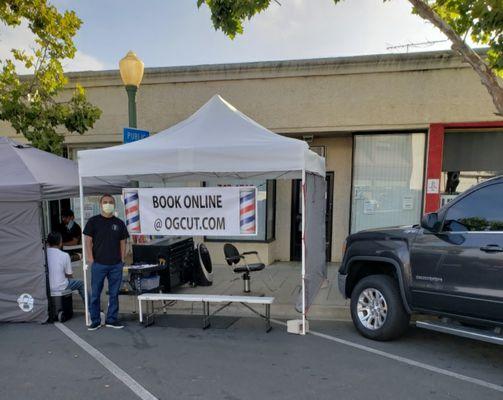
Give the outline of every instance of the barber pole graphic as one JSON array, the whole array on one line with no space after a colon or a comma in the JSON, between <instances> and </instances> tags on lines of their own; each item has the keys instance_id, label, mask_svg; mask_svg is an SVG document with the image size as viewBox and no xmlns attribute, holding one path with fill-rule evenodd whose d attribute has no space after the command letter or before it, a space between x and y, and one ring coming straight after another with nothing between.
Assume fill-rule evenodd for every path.
<instances>
[{"instance_id":1,"label":"barber pole graphic","mask_svg":"<svg viewBox=\"0 0 503 400\"><path fill-rule=\"evenodd\" d=\"M140 225L139 202L138 191L128 191L124 193L125 212L126 216L126 222L127 228L130 233L141 233Z\"/></svg>"},{"instance_id":2,"label":"barber pole graphic","mask_svg":"<svg viewBox=\"0 0 503 400\"><path fill-rule=\"evenodd\" d=\"M256 234L256 200L255 196L256 190L247 188L248 189L240 189L240 234Z\"/></svg>"}]
</instances>

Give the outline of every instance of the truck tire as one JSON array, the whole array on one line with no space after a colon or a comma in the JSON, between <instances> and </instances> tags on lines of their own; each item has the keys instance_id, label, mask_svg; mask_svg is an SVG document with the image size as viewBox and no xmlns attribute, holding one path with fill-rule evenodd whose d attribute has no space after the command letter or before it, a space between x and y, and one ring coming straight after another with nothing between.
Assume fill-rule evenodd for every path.
<instances>
[{"instance_id":1,"label":"truck tire","mask_svg":"<svg viewBox=\"0 0 503 400\"><path fill-rule=\"evenodd\" d=\"M351 297L351 316L354 324L359 333L366 337L374 340L385 341L395 339L399 337L405 333L409 324L410 316L406 311L403 305L401 295L396 281L392 278L386 275L370 275L359 281L353 290Z\"/></svg>"}]
</instances>

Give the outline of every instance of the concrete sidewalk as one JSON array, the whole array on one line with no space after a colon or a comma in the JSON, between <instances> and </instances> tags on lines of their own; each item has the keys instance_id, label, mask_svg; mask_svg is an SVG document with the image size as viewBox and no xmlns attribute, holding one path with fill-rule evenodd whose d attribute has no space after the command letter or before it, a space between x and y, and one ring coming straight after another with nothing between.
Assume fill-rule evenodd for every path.
<instances>
[{"instance_id":1,"label":"concrete sidewalk","mask_svg":"<svg viewBox=\"0 0 503 400\"><path fill-rule=\"evenodd\" d=\"M294 308L301 289L301 264L294 262L277 262L260 271L251 273L251 286L252 292L246 295L258 296L262 295L275 297L275 301L271 309L271 317L276 318L283 318L288 319L299 318L300 314ZM328 265L328 283L322 287L314 303L310 309L308 315L310 319L323 320L346 320L350 318L349 309L349 301L344 299L339 292L337 285L337 278L338 264L332 263ZM192 287L185 285L176 289L175 293L199 293L210 294L243 295L243 282L240 274L235 274L230 266L224 265L215 265L213 269L214 285L205 287ZM120 303L121 313L131 313L137 310L136 296L120 296ZM189 314L199 314L203 311L201 304L183 303L178 303L171 307L176 312L182 311ZM223 315L250 316L254 315L248 310L238 305L234 305L223 311ZM74 295L74 309L82 310L83 306L79 297ZM104 293L102 301L106 306L106 297Z\"/></svg>"}]
</instances>

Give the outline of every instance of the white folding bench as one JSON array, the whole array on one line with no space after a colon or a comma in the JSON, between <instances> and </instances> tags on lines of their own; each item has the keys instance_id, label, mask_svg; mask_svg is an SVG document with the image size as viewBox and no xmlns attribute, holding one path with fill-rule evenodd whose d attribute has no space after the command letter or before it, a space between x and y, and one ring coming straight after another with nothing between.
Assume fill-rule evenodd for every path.
<instances>
[{"instance_id":1,"label":"white folding bench","mask_svg":"<svg viewBox=\"0 0 503 400\"><path fill-rule=\"evenodd\" d=\"M146 293L138 296L139 314L139 322L143 323L142 301L147 301L147 313L145 326L148 326L154 322L155 311L154 306L154 302L158 301L169 302L176 302L180 301L191 302L202 302L203 308L203 329L210 327L210 318L233 303L240 303L254 313L265 320L266 324L266 333L272 329L270 321L270 307L274 300L274 297L243 296L225 295L184 294L160 293ZM251 307L250 304L261 304L265 305L265 314L262 314ZM210 303L225 303L216 310L210 314ZM151 307L151 311L149 314L149 303Z\"/></svg>"}]
</instances>

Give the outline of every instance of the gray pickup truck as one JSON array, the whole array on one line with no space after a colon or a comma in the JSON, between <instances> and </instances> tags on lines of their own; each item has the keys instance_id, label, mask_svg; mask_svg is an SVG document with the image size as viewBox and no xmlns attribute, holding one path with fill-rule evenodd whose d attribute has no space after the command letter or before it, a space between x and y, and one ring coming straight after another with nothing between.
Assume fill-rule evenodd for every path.
<instances>
[{"instance_id":1,"label":"gray pickup truck","mask_svg":"<svg viewBox=\"0 0 503 400\"><path fill-rule=\"evenodd\" d=\"M422 314L439 318L418 318L417 326L447 333L503 344L503 175L481 183L462 194L436 212L424 215L420 225L363 231L350 235L346 241L343 261L339 271L339 289L344 296L351 299L351 314L355 327L363 336L377 340L390 340L405 334L412 314Z\"/></svg>"}]
</instances>

